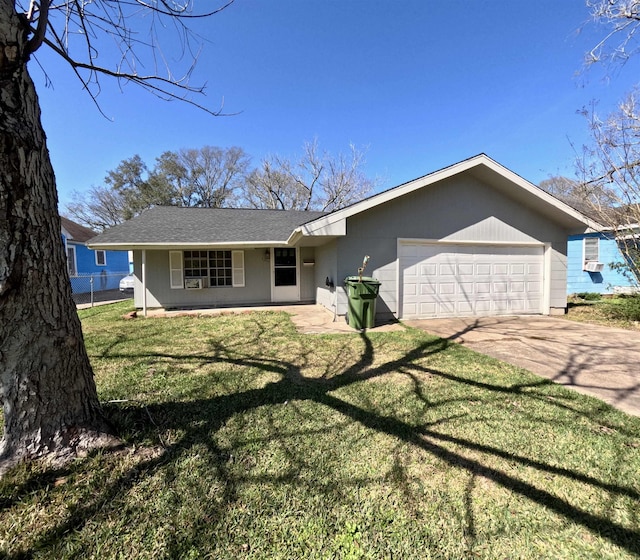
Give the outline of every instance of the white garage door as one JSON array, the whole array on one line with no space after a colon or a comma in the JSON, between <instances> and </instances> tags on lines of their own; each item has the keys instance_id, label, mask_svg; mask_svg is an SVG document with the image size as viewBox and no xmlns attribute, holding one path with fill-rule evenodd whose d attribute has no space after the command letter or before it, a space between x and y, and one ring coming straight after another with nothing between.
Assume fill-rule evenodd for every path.
<instances>
[{"instance_id":1,"label":"white garage door","mask_svg":"<svg viewBox=\"0 0 640 560\"><path fill-rule=\"evenodd\" d=\"M402 318L414 318L480 316L514 314L534 314L542 312L543 296L543 247L432 244L404 242L399 246L400 283L402 291Z\"/></svg>"}]
</instances>

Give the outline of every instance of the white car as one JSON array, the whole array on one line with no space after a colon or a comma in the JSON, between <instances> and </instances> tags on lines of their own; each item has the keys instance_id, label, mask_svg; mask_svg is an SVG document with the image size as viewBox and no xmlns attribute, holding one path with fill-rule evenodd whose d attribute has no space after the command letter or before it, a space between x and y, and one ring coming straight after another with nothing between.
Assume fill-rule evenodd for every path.
<instances>
[{"instance_id":1,"label":"white car","mask_svg":"<svg viewBox=\"0 0 640 560\"><path fill-rule=\"evenodd\" d=\"M135 278L132 272L120 280L119 285L119 291L125 293L133 293L134 290Z\"/></svg>"}]
</instances>

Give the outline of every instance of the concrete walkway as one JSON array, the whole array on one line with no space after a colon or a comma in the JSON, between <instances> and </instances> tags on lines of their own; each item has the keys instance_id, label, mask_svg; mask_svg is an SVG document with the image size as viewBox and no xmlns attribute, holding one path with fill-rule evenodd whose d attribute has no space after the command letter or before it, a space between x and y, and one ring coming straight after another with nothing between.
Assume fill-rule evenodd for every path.
<instances>
[{"instance_id":1,"label":"concrete walkway","mask_svg":"<svg viewBox=\"0 0 640 560\"><path fill-rule=\"evenodd\" d=\"M640 416L640 332L578 323L562 318L535 316L510 317L437 319L404 322L409 325L462 344L474 350L526 369L557 383L596 397L630 414Z\"/></svg>"}]
</instances>

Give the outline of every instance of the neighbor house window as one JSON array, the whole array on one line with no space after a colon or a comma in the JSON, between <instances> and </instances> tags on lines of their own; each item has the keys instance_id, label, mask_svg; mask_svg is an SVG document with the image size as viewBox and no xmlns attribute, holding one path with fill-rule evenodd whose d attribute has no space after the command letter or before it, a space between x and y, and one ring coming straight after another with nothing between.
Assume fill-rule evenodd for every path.
<instances>
[{"instance_id":1,"label":"neighbor house window","mask_svg":"<svg viewBox=\"0 0 640 560\"><path fill-rule=\"evenodd\" d=\"M67 246L67 264L69 276L74 277L72 276L77 276L76 257L76 252L74 246Z\"/></svg>"},{"instance_id":2,"label":"neighbor house window","mask_svg":"<svg viewBox=\"0 0 640 560\"><path fill-rule=\"evenodd\" d=\"M106 252L103 250L96 250L95 253L96 265L99 266L105 266L106 264Z\"/></svg>"},{"instance_id":3,"label":"neighbor house window","mask_svg":"<svg viewBox=\"0 0 640 560\"><path fill-rule=\"evenodd\" d=\"M184 277L207 278L209 287L215 287L232 286L232 276L233 272L232 261L232 252L229 250L218 250L214 251L184 251Z\"/></svg>"},{"instance_id":4,"label":"neighbor house window","mask_svg":"<svg viewBox=\"0 0 640 560\"><path fill-rule=\"evenodd\" d=\"M599 238L595 237L586 237L584 240L584 262L599 262Z\"/></svg>"}]
</instances>

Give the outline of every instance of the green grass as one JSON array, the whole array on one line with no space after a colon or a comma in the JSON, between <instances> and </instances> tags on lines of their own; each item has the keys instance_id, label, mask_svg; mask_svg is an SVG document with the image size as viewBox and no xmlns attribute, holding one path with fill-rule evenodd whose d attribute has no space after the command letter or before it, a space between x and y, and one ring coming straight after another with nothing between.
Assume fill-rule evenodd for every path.
<instances>
[{"instance_id":1,"label":"green grass","mask_svg":"<svg viewBox=\"0 0 640 560\"><path fill-rule=\"evenodd\" d=\"M624 321L635 322L640 321L640 296L635 295L633 296L621 296L606 301L605 312L613 319Z\"/></svg>"},{"instance_id":2,"label":"green grass","mask_svg":"<svg viewBox=\"0 0 640 560\"><path fill-rule=\"evenodd\" d=\"M596 400L564 389L534 375L412 329L399 332L338 335L298 335L286 314L274 312L204 317L122 320L127 303L81 311L88 350L94 367L101 400L127 445L123 452L96 454L54 471L41 465L21 466L0 481L0 556L11 558L174 558L187 559L290 558L353 559L637 558L640 554L640 419L623 414Z\"/></svg>"},{"instance_id":3,"label":"green grass","mask_svg":"<svg viewBox=\"0 0 640 560\"><path fill-rule=\"evenodd\" d=\"M577 321L595 323L627 329L636 330L640 329L640 296L636 295L621 295L597 300L594 298L579 298L569 302L569 309L568 318Z\"/></svg>"}]
</instances>

